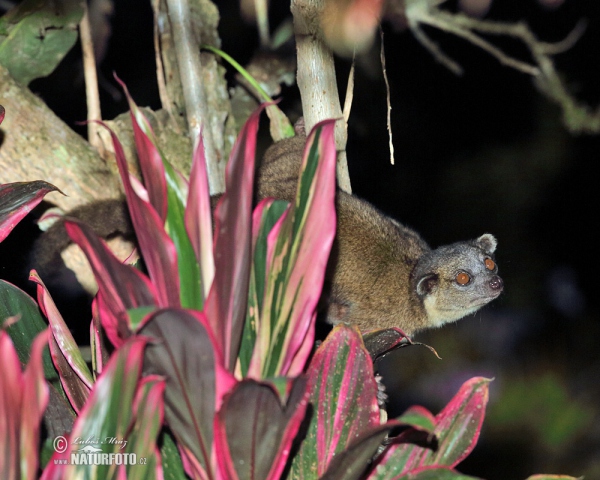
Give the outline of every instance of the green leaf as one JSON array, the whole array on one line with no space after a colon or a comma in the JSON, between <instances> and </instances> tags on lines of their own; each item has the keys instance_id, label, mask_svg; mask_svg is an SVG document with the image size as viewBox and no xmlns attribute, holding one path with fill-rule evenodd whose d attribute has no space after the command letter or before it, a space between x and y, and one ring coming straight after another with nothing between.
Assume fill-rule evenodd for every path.
<instances>
[{"instance_id":1,"label":"green leaf","mask_svg":"<svg viewBox=\"0 0 600 480\"><path fill-rule=\"evenodd\" d=\"M129 318L129 323L131 327L134 331L139 329L142 322L144 318L157 309L155 306L143 306L127 310L127 314Z\"/></svg>"},{"instance_id":2,"label":"green leaf","mask_svg":"<svg viewBox=\"0 0 600 480\"><path fill-rule=\"evenodd\" d=\"M8 69L12 77L19 82L26 85L36 78L47 76L52 72L75 43L77 39L77 27L83 15L83 9L79 0L26 0L9 11L5 16L0 19L0 63Z\"/></svg>"},{"instance_id":3,"label":"green leaf","mask_svg":"<svg viewBox=\"0 0 600 480\"><path fill-rule=\"evenodd\" d=\"M32 298L21 290L5 281L0 280L0 324L9 318L16 316L20 318L6 329L12 340L21 364L26 365L29 361L30 349L34 338L48 327L40 313L38 306ZM46 348L42 355L45 378L60 391L63 390L48 350Z\"/></svg>"},{"instance_id":4,"label":"green leaf","mask_svg":"<svg viewBox=\"0 0 600 480\"><path fill-rule=\"evenodd\" d=\"M188 478L185 473L177 445L171 433L167 429L163 429L162 436L161 434L162 444L160 450L162 461L164 480L187 480Z\"/></svg>"},{"instance_id":5,"label":"green leaf","mask_svg":"<svg viewBox=\"0 0 600 480\"><path fill-rule=\"evenodd\" d=\"M57 460L71 460L71 453L80 456L85 455L85 451L81 452L82 442L95 449L100 449L102 453L120 453L137 455L129 442L125 446L122 442L127 441L135 420L135 401L140 395L138 385L142 367L144 350L148 339L140 336L129 339L113 355L95 384L88 401L77 419L69 437L67 450L60 453L56 451L46 468L45 478L94 478L111 479L124 478L119 475L120 466L115 464L109 465L96 464L64 465ZM155 415L161 411L159 406L156 410ZM149 422L150 429L155 423ZM84 441L92 438L92 443Z\"/></svg>"},{"instance_id":6,"label":"green leaf","mask_svg":"<svg viewBox=\"0 0 600 480\"><path fill-rule=\"evenodd\" d=\"M164 223L165 229L174 244L177 255L177 266L179 278L179 291L180 303L183 308L203 309L203 294L202 283L199 265L185 226L185 212L188 194L187 190L188 185L174 169L161 152L149 122L130 96L128 91L124 84L120 82L125 91L129 103L131 118L139 161L144 180L144 184L148 192L150 202ZM147 253L142 249L145 260ZM169 306L177 306L173 302Z\"/></svg>"},{"instance_id":7,"label":"green leaf","mask_svg":"<svg viewBox=\"0 0 600 480\"><path fill-rule=\"evenodd\" d=\"M256 95L262 97L263 101L270 103L266 108L267 114L271 122L271 127L272 137L274 141L279 141L285 138L293 137L295 134L294 129L289 120L282 110L278 107L264 90L256 79L235 60L225 52L209 45L202 45L201 48L208 50L218 55L235 68L238 72L255 90Z\"/></svg>"},{"instance_id":8,"label":"green leaf","mask_svg":"<svg viewBox=\"0 0 600 480\"><path fill-rule=\"evenodd\" d=\"M87 365L70 331L64 321L45 286L34 270L29 277L37 284L38 301L41 309L48 319L52 333L49 343L51 355L55 366L59 373L63 388L76 412L79 412L87 400L94 381Z\"/></svg>"},{"instance_id":9,"label":"green leaf","mask_svg":"<svg viewBox=\"0 0 600 480\"><path fill-rule=\"evenodd\" d=\"M156 443L163 421L164 408L163 403L163 396L165 385L165 381L156 376L147 376L141 380L134 400L133 409L135 413L135 420L127 437L127 443L128 451L135 452L137 457L144 460L135 465L127 465L127 480L143 480L151 478L157 478L157 468L160 460Z\"/></svg>"},{"instance_id":10,"label":"green leaf","mask_svg":"<svg viewBox=\"0 0 600 480\"><path fill-rule=\"evenodd\" d=\"M406 410L401 416L395 419L400 423L414 427L429 433L433 433L435 426L435 419L428 410L420 406L413 406Z\"/></svg>"}]
</instances>

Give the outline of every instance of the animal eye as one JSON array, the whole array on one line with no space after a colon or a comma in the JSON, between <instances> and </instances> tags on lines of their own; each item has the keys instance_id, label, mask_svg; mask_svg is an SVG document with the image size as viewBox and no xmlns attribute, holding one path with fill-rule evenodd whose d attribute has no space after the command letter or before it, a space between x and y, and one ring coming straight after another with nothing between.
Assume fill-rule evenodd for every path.
<instances>
[{"instance_id":1,"label":"animal eye","mask_svg":"<svg viewBox=\"0 0 600 480\"><path fill-rule=\"evenodd\" d=\"M457 274L455 278L456 282L460 285L466 285L470 283L471 279L470 275L465 272L461 272Z\"/></svg>"},{"instance_id":2,"label":"animal eye","mask_svg":"<svg viewBox=\"0 0 600 480\"><path fill-rule=\"evenodd\" d=\"M495 266L496 266L494 261L490 258L486 258L484 262L485 266L488 270L494 270Z\"/></svg>"}]
</instances>

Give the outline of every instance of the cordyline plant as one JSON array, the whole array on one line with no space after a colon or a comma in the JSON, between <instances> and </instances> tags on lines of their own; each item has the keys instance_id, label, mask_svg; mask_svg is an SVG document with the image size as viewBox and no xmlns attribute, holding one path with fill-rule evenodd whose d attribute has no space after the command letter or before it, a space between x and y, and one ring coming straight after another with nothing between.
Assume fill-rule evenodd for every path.
<instances>
[{"instance_id":1,"label":"cordyline plant","mask_svg":"<svg viewBox=\"0 0 600 480\"><path fill-rule=\"evenodd\" d=\"M94 302L91 327L92 371L87 365L40 278L33 270L30 278L38 284L38 305L50 324L49 334L32 300L15 287L0 281L0 305L2 309L0 399L0 454L0 471L12 478L35 479L39 474L40 419L44 413L48 435L41 453L51 456L40 473L44 479L101 478L279 479L468 479L453 468L471 452L478 438L487 403L489 380L478 377L467 382L436 417L422 407L413 407L396 420L381 424L372 360L356 327L337 325L314 353L315 311L335 230L335 151L332 120L319 124L308 136L295 204L267 198L252 210L252 191L258 112L250 117L240 134L227 167L227 189L215 208L213 231L202 141L195 149L190 179L186 180L163 159L147 121L130 98L130 108L144 185L129 175L121 144L113 134L115 152L146 273L118 261L89 227L73 219L65 221L68 234L85 252L100 286ZM18 220L54 187L41 181L0 187L0 230L2 240ZM55 404L68 403L71 413L57 421ZM397 426L405 429L381 448L383 439ZM112 345L111 354L102 343L103 332ZM51 359L42 349L48 340Z\"/></svg>"}]
</instances>

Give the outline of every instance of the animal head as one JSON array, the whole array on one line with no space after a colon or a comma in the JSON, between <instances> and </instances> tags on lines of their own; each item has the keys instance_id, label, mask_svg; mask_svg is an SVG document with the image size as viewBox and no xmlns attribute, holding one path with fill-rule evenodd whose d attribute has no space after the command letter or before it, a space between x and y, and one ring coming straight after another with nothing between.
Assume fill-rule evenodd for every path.
<instances>
[{"instance_id":1,"label":"animal head","mask_svg":"<svg viewBox=\"0 0 600 480\"><path fill-rule=\"evenodd\" d=\"M474 312L499 296L503 289L503 280L497 275L498 269L493 254L497 245L495 237L490 234L485 234L474 240L457 243L441 247L426 253L419 260L412 273L411 280L416 293L423 303L429 322L429 326L434 327L458 320Z\"/></svg>"}]
</instances>

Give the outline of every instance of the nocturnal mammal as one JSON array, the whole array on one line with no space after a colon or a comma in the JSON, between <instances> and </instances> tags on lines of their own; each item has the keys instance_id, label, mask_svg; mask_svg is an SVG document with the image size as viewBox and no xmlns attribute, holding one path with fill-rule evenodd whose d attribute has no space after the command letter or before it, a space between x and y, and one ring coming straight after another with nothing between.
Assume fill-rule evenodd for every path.
<instances>
[{"instance_id":1,"label":"nocturnal mammal","mask_svg":"<svg viewBox=\"0 0 600 480\"><path fill-rule=\"evenodd\" d=\"M384 328L399 327L407 334L453 322L472 313L499 296L504 288L493 255L498 243L492 234L484 234L474 240L459 242L433 249L414 231L382 213L366 201L338 190L336 196L337 232L328 266L326 304L327 321L332 324L343 322L357 324L362 331ZM296 136L273 144L266 152L256 178L256 199L273 197L293 202L296 194L297 181L306 137ZM122 200L103 201L101 207L87 206L74 211L69 214L91 223L99 235L106 236L119 230L126 236L131 225L127 218L127 210ZM35 252L35 268L40 268L43 279L49 263L55 264L69 240L62 224L55 224L38 242L39 246Z\"/></svg>"},{"instance_id":2,"label":"nocturnal mammal","mask_svg":"<svg viewBox=\"0 0 600 480\"><path fill-rule=\"evenodd\" d=\"M328 268L327 278L330 283L327 316L328 323L346 322L356 324L364 331L382 328L398 327L408 334L458 320L472 313L499 296L504 288L493 255L498 243L493 235L485 234L474 240L459 242L432 250L416 232L382 213L369 203L357 197L338 190L336 197L337 231ZM298 136L273 144L266 152L261 166L257 173L257 192L259 199L270 196L290 201L294 198L305 138Z\"/></svg>"}]
</instances>

